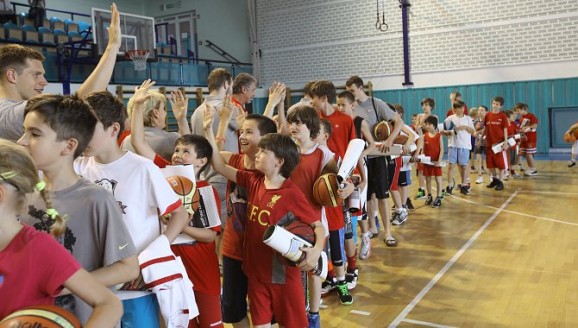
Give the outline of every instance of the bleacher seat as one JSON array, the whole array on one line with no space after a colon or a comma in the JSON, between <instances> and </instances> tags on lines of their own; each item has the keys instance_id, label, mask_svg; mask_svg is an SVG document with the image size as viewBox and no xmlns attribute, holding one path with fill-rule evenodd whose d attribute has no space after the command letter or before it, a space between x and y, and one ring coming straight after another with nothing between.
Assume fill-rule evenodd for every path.
<instances>
[{"instance_id":1,"label":"bleacher seat","mask_svg":"<svg viewBox=\"0 0 578 328\"><path fill-rule=\"evenodd\" d=\"M18 25L15 24L10 22L8 22L3 24L3 27L5 31L6 35L6 40L16 42L21 42L23 39L23 32Z\"/></svg>"},{"instance_id":2,"label":"bleacher seat","mask_svg":"<svg viewBox=\"0 0 578 328\"><path fill-rule=\"evenodd\" d=\"M50 20L50 27L53 31L58 30L60 30L65 31L65 23L60 18L56 17L51 17Z\"/></svg>"},{"instance_id":3,"label":"bleacher seat","mask_svg":"<svg viewBox=\"0 0 578 328\"><path fill-rule=\"evenodd\" d=\"M42 44L55 46L54 38L55 40L54 35L50 29L46 27L43 26L38 28L38 32L40 36L40 40Z\"/></svg>"},{"instance_id":4,"label":"bleacher seat","mask_svg":"<svg viewBox=\"0 0 578 328\"><path fill-rule=\"evenodd\" d=\"M28 43L32 43L36 44L40 43L40 39L39 34L34 27L34 26L24 24L21 28L24 34L23 36L23 40Z\"/></svg>"},{"instance_id":5,"label":"bleacher seat","mask_svg":"<svg viewBox=\"0 0 578 328\"><path fill-rule=\"evenodd\" d=\"M67 33L63 30L59 29L55 29L54 31L53 29L54 38L55 38L54 40L56 44L65 43L69 41L69 38Z\"/></svg>"},{"instance_id":6,"label":"bleacher seat","mask_svg":"<svg viewBox=\"0 0 578 328\"><path fill-rule=\"evenodd\" d=\"M74 32L78 33L80 32L78 23L70 19L66 19L65 21L64 19L65 27L65 31L68 32Z\"/></svg>"}]
</instances>

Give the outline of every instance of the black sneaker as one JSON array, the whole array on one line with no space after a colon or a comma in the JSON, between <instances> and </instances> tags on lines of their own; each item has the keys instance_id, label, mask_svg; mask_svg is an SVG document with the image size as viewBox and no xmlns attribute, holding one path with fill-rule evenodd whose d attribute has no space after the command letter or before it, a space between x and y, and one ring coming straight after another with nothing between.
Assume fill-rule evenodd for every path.
<instances>
[{"instance_id":1,"label":"black sneaker","mask_svg":"<svg viewBox=\"0 0 578 328\"><path fill-rule=\"evenodd\" d=\"M332 279L325 279L327 280L322 283L321 291L321 295L324 295L335 289L337 286L337 280L334 276Z\"/></svg>"},{"instance_id":2,"label":"black sneaker","mask_svg":"<svg viewBox=\"0 0 578 328\"><path fill-rule=\"evenodd\" d=\"M346 305L350 305L353 303L353 299L351 294L349 293L348 286L345 280L337 282L337 291L339 295L339 299L341 304Z\"/></svg>"},{"instance_id":3,"label":"black sneaker","mask_svg":"<svg viewBox=\"0 0 578 328\"><path fill-rule=\"evenodd\" d=\"M425 197L425 190L424 190L420 188L418 188L418 192L416 198L415 196L416 201L417 199L421 199Z\"/></svg>"},{"instance_id":4,"label":"black sneaker","mask_svg":"<svg viewBox=\"0 0 578 328\"><path fill-rule=\"evenodd\" d=\"M494 189L499 191L504 189L504 185L502 181L501 180L497 180L498 182L495 187L496 188Z\"/></svg>"},{"instance_id":5,"label":"black sneaker","mask_svg":"<svg viewBox=\"0 0 578 328\"><path fill-rule=\"evenodd\" d=\"M431 195L428 195L425 202L425 205L431 205L433 201L433 199Z\"/></svg>"},{"instance_id":6,"label":"black sneaker","mask_svg":"<svg viewBox=\"0 0 578 328\"><path fill-rule=\"evenodd\" d=\"M576 161L571 160L568 165L569 168L574 167L576 165ZM409 199L408 200L409 202Z\"/></svg>"},{"instance_id":7,"label":"black sneaker","mask_svg":"<svg viewBox=\"0 0 578 328\"><path fill-rule=\"evenodd\" d=\"M445 192L447 196L452 195L452 192L454 187L453 186L449 186L449 185L445 188Z\"/></svg>"},{"instance_id":8,"label":"black sneaker","mask_svg":"<svg viewBox=\"0 0 578 328\"><path fill-rule=\"evenodd\" d=\"M496 178L492 178L492 181L485 187L490 188L495 188L497 186L500 181L500 180Z\"/></svg>"},{"instance_id":9,"label":"black sneaker","mask_svg":"<svg viewBox=\"0 0 578 328\"><path fill-rule=\"evenodd\" d=\"M441 207L442 203L442 198L440 197L436 197L435 201L433 202L432 207L436 208Z\"/></svg>"},{"instance_id":10,"label":"black sneaker","mask_svg":"<svg viewBox=\"0 0 578 328\"><path fill-rule=\"evenodd\" d=\"M470 186L468 185L462 185L460 189L460 192L465 195L468 195L470 192Z\"/></svg>"},{"instance_id":11,"label":"black sneaker","mask_svg":"<svg viewBox=\"0 0 578 328\"><path fill-rule=\"evenodd\" d=\"M406 202L406 206L408 210L413 210L415 209L409 197L408 198Z\"/></svg>"},{"instance_id":12,"label":"black sneaker","mask_svg":"<svg viewBox=\"0 0 578 328\"><path fill-rule=\"evenodd\" d=\"M348 271L346 274L346 281L348 290L351 290L355 288L356 287L359 275L359 273L358 269L356 269L351 272Z\"/></svg>"}]
</instances>

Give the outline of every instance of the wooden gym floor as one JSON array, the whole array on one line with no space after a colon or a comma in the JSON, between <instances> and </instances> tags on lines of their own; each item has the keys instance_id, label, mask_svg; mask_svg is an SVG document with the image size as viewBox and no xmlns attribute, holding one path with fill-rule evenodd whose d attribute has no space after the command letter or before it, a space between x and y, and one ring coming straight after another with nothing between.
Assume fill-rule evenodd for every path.
<instances>
[{"instance_id":1,"label":"wooden gym floor","mask_svg":"<svg viewBox=\"0 0 578 328\"><path fill-rule=\"evenodd\" d=\"M444 199L442 207L438 209L423 206L424 200L414 201L415 211L411 213L406 223L392 230L399 243L398 248L387 248L382 240L383 233L373 240L373 252L370 259L358 262L360 269L360 281L353 291L354 303L349 306L340 305L335 292L324 296L321 313L322 327L552 327L578 327L578 199L578 167L566 168L567 161L538 161L539 176L506 181L504 191L487 190L484 184L472 184L472 193L467 196L457 193ZM418 183L412 174L411 198L415 196Z\"/></svg>"}]
</instances>

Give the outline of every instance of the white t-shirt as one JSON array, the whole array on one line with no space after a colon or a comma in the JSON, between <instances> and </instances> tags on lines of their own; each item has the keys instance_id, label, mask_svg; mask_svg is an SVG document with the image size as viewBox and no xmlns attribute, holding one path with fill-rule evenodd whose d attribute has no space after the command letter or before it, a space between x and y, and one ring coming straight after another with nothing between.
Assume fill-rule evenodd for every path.
<instances>
[{"instance_id":1,"label":"white t-shirt","mask_svg":"<svg viewBox=\"0 0 578 328\"><path fill-rule=\"evenodd\" d=\"M103 187L112 193L120 206L125 221L138 253L142 252L153 240L161 234L161 224L158 217L157 208L161 216L176 209L181 202L178 198L160 170L152 161L128 151L124 156L111 163L103 164L96 162L94 157L80 157L75 160L74 166L77 173L92 182Z\"/></svg>"},{"instance_id":2,"label":"white t-shirt","mask_svg":"<svg viewBox=\"0 0 578 328\"><path fill-rule=\"evenodd\" d=\"M464 130L460 130L455 134L448 137L448 147L461 148L472 150L471 141L471 134ZM466 126L474 129L473 121L470 116L466 115L458 117L454 114L446 118L445 122L451 121L456 128L460 126Z\"/></svg>"}]
</instances>

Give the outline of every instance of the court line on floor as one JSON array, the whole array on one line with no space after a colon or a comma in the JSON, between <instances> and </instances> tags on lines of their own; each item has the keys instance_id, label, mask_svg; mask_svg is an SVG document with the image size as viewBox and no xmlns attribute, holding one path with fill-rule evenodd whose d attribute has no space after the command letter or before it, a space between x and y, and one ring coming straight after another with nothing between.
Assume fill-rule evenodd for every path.
<instances>
[{"instance_id":1,"label":"court line on floor","mask_svg":"<svg viewBox=\"0 0 578 328\"><path fill-rule=\"evenodd\" d=\"M409 319L404 319L403 322L411 323L414 324L422 326L432 327L439 328L457 328L453 326L442 325L428 322L427 322Z\"/></svg>"},{"instance_id":2,"label":"court line on floor","mask_svg":"<svg viewBox=\"0 0 578 328\"><path fill-rule=\"evenodd\" d=\"M495 219L509 204L520 191L515 191L476 232L446 264L430 281L414 298L406 307L389 325L390 328L397 327L407 316L413 309L433 287L457 261L471 246Z\"/></svg>"},{"instance_id":3,"label":"court line on floor","mask_svg":"<svg viewBox=\"0 0 578 328\"><path fill-rule=\"evenodd\" d=\"M545 191L527 190L523 190L520 192L526 193L530 193L545 194L549 194L566 195L578 195L578 192L569 192L551 191Z\"/></svg>"},{"instance_id":4,"label":"court line on floor","mask_svg":"<svg viewBox=\"0 0 578 328\"><path fill-rule=\"evenodd\" d=\"M509 213L522 216L553 222L558 223L574 226L578 226L578 223L570 222L557 219L548 218L524 213L515 211L509 210L504 209L503 212ZM452 197L452 199L454 199L458 200L472 204L486 207L492 209L498 209L498 208L490 205L484 204L477 202L461 197ZM524 192L523 190L519 190L516 192Z\"/></svg>"}]
</instances>

